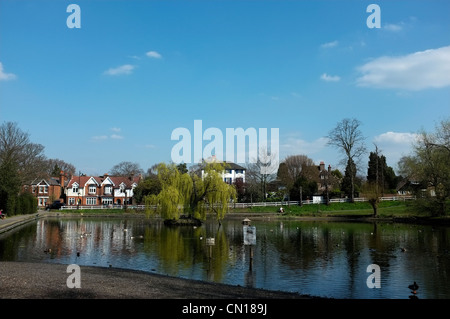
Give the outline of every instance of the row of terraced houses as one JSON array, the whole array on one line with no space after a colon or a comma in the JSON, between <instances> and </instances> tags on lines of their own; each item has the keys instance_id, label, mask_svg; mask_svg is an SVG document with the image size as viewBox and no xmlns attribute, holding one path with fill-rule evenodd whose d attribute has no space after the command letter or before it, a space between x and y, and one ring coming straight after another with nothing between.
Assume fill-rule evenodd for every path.
<instances>
[{"instance_id":1,"label":"row of terraced houses","mask_svg":"<svg viewBox=\"0 0 450 319\"><path fill-rule=\"evenodd\" d=\"M115 205L125 205L134 204L133 197L133 191L138 184L142 177L141 175L137 176L109 176L107 173L102 176L88 176L84 175L72 176L67 176L62 170L59 177L52 177L45 179L40 179L34 180L23 186L23 190L32 193L38 200L38 205L41 209L54 201L59 200L70 206L75 206L79 205L84 206Z\"/></svg>"}]
</instances>

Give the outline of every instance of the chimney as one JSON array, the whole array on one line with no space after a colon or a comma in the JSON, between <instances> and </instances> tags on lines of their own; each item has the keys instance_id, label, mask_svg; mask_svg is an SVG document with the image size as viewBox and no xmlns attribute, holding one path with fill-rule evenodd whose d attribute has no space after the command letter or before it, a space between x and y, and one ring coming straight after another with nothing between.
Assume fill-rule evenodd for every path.
<instances>
[{"instance_id":1,"label":"chimney","mask_svg":"<svg viewBox=\"0 0 450 319\"><path fill-rule=\"evenodd\" d=\"M324 171L325 167L325 165L323 161L321 161L320 164L320 172Z\"/></svg>"},{"instance_id":2,"label":"chimney","mask_svg":"<svg viewBox=\"0 0 450 319\"><path fill-rule=\"evenodd\" d=\"M329 165L328 167L328 171L330 174L331 170L331 165Z\"/></svg>"},{"instance_id":3,"label":"chimney","mask_svg":"<svg viewBox=\"0 0 450 319\"><path fill-rule=\"evenodd\" d=\"M64 189L65 185L65 175L63 170L61 170L60 173L60 183L61 187L63 187Z\"/></svg>"}]
</instances>

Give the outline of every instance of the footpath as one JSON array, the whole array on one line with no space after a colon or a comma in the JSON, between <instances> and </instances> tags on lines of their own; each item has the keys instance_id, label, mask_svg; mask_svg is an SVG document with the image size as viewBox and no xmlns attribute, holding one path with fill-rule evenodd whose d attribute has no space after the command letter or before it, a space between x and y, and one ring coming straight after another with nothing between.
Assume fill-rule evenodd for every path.
<instances>
[{"instance_id":1,"label":"footpath","mask_svg":"<svg viewBox=\"0 0 450 319\"><path fill-rule=\"evenodd\" d=\"M7 231L11 230L17 227L27 223L35 219L42 217L47 213L43 211L40 211L37 213L25 215L20 215L8 216L4 219L0 219L0 234Z\"/></svg>"}]
</instances>

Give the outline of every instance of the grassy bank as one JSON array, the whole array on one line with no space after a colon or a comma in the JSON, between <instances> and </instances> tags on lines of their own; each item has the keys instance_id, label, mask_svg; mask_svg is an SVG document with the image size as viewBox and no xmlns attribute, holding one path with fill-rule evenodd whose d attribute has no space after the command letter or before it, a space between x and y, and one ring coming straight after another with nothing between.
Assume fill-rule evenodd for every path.
<instances>
[{"instance_id":1,"label":"grassy bank","mask_svg":"<svg viewBox=\"0 0 450 319\"><path fill-rule=\"evenodd\" d=\"M285 212L284 216L321 216L325 217L336 216L369 216L373 215L373 210L371 206L368 202L356 202L354 203L332 203L328 205L322 204L310 204L301 206L295 205L287 206L283 206ZM385 201L379 203L378 216L387 218L394 217L425 217L429 214L419 214L413 211L409 202L397 201ZM271 213L275 213L280 207L250 207L252 208L236 209L235 212Z\"/></svg>"}]
</instances>

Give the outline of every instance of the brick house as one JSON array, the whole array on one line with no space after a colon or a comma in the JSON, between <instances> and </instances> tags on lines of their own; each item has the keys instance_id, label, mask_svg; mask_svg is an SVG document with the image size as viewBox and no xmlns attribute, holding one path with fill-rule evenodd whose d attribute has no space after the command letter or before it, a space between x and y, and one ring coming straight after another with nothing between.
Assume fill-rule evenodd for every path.
<instances>
[{"instance_id":1,"label":"brick house","mask_svg":"<svg viewBox=\"0 0 450 319\"><path fill-rule=\"evenodd\" d=\"M57 200L64 201L64 189L67 184L67 179L64 172L62 170L59 177L54 177L42 178L33 180L26 184L22 186L22 191L30 193L38 199L38 208L45 208L47 204L51 204L52 202Z\"/></svg>"},{"instance_id":2,"label":"brick house","mask_svg":"<svg viewBox=\"0 0 450 319\"><path fill-rule=\"evenodd\" d=\"M133 199L134 189L138 184L142 177L141 175L137 176L131 176L127 177L121 176L109 176L107 173L102 176L85 176L87 175L74 176L69 180L65 189L66 201L66 205L71 206L81 205L84 206L117 205L127 205L134 204Z\"/></svg>"}]
</instances>

